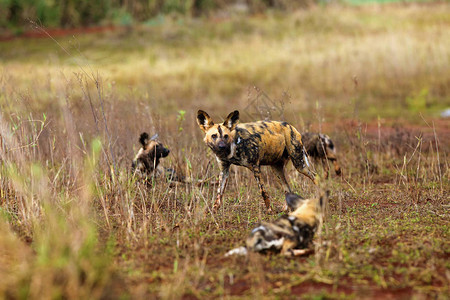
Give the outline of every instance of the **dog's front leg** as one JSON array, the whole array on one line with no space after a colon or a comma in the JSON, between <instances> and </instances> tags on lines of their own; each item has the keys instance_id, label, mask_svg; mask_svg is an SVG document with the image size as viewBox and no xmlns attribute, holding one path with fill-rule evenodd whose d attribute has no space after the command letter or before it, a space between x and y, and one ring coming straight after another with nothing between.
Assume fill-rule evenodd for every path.
<instances>
[{"instance_id":1,"label":"dog's front leg","mask_svg":"<svg viewBox=\"0 0 450 300\"><path fill-rule=\"evenodd\" d=\"M329 175L329 171L328 160L322 159L322 165L324 169L324 178L327 179L328 179Z\"/></svg>"},{"instance_id":2,"label":"dog's front leg","mask_svg":"<svg viewBox=\"0 0 450 300\"><path fill-rule=\"evenodd\" d=\"M215 210L219 208L221 204L224 191L228 180L230 164L224 162L220 162L220 170L221 170L219 178L219 183L218 194L215 202L213 208Z\"/></svg>"},{"instance_id":3,"label":"dog's front leg","mask_svg":"<svg viewBox=\"0 0 450 300\"><path fill-rule=\"evenodd\" d=\"M336 175L342 175L341 169L335 158L333 161L333 162Z\"/></svg>"},{"instance_id":4,"label":"dog's front leg","mask_svg":"<svg viewBox=\"0 0 450 300\"><path fill-rule=\"evenodd\" d=\"M255 165L251 167L251 169L253 172L255 178L259 186L260 190L262 196L266 207L268 211L268 213L272 213L272 210L270 206L270 200L265 190L260 177L261 177L260 165Z\"/></svg>"}]
</instances>

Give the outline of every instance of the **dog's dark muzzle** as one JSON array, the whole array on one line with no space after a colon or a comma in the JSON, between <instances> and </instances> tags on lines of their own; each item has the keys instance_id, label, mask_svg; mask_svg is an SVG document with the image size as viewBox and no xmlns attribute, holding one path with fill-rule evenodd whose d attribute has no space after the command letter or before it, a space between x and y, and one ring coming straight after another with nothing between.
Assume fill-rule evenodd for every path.
<instances>
[{"instance_id":1,"label":"dog's dark muzzle","mask_svg":"<svg viewBox=\"0 0 450 300\"><path fill-rule=\"evenodd\" d=\"M228 146L225 142L221 141L217 144L217 146L219 150L223 150L227 148L228 148Z\"/></svg>"},{"instance_id":2,"label":"dog's dark muzzle","mask_svg":"<svg viewBox=\"0 0 450 300\"><path fill-rule=\"evenodd\" d=\"M169 149L165 148L162 153L162 157L167 157L169 155L170 151Z\"/></svg>"},{"instance_id":3,"label":"dog's dark muzzle","mask_svg":"<svg viewBox=\"0 0 450 300\"><path fill-rule=\"evenodd\" d=\"M220 157L227 157L230 153L230 145L223 142L220 142L212 148L215 154Z\"/></svg>"}]
</instances>

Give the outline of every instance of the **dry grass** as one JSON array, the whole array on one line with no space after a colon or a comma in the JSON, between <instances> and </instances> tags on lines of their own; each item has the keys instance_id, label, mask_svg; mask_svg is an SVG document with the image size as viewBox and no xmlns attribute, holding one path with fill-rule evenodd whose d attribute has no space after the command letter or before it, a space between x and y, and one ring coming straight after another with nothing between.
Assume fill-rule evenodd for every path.
<instances>
[{"instance_id":1,"label":"dry grass","mask_svg":"<svg viewBox=\"0 0 450 300\"><path fill-rule=\"evenodd\" d=\"M19 40L0 44L4 70L9 82L22 91L32 86L34 93L47 93L61 77L61 71L68 76L74 72L80 72L79 65L88 73L100 71L102 76L108 83L105 87L120 91L119 98L126 100L153 101L164 102L156 108L164 113L182 101L184 110L199 102L210 103L210 108L223 109L227 100L241 108L247 92L245 87L254 85L270 91L272 95L279 95L286 91L293 95L292 103L296 113L314 108L316 100L323 103L327 113L348 107L350 101L358 102L359 114L363 117L376 118L381 108L390 117L416 118L416 112L406 98L418 96L423 89L428 91L425 97L426 111L432 114L449 104L449 51L450 35L447 29L450 22L447 4L436 5L378 6L354 8L332 7L319 7L286 15L267 15L250 19L237 18L215 22L180 20L169 21L157 27L140 27L129 33L116 32L80 38L63 38L57 40L70 54L70 56L53 42L46 40Z\"/></svg>"},{"instance_id":2,"label":"dry grass","mask_svg":"<svg viewBox=\"0 0 450 300\"><path fill-rule=\"evenodd\" d=\"M448 149L448 124L434 116L437 110L449 104L449 5L426 6L324 7L283 15L219 21L185 21L189 26L166 24L156 28L137 28L130 34L114 33L57 40L70 54L49 40L17 40L1 44L0 108L0 279L0 295L5 298L144 298L283 297L326 298L435 297L444 299L449 296ZM224 252L241 244L251 228L261 221L276 218L266 214L251 172L234 167L220 212L210 213L216 188L212 185L154 183L150 188L134 180L128 172L140 131L157 132L172 152L163 163L194 179L217 178L218 165L204 143L193 117L198 107L210 111L217 120L236 107L242 111L244 122L267 116L289 121L299 128L325 131L337 143L345 177L326 181L332 195L319 249L314 255L293 260L275 256L223 257ZM314 194L315 188L291 168L288 174L294 190L306 196ZM275 207L281 210L283 193L268 171L263 175ZM252 86L262 87L272 98Z\"/></svg>"}]
</instances>

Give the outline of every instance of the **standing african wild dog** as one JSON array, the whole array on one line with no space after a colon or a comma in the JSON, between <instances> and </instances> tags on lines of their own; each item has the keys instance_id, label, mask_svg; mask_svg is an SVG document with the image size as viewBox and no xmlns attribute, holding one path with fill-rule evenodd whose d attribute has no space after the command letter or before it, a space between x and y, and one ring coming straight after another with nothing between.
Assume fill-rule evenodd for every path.
<instances>
[{"instance_id":1,"label":"standing african wild dog","mask_svg":"<svg viewBox=\"0 0 450 300\"><path fill-rule=\"evenodd\" d=\"M148 134L145 132L140 135L139 141L142 146L139 150L132 163L132 169L133 173L145 178L155 176L163 176L169 179L169 180L178 181L178 177L175 172L175 171L169 168L163 168L159 166L160 159L168 156L170 152L169 148L164 147L162 143L157 140L158 135L156 134L150 138Z\"/></svg>"},{"instance_id":2,"label":"standing african wild dog","mask_svg":"<svg viewBox=\"0 0 450 300\"><path fill-rule=\"evenodd\" d=\"M258 184L267 209L271 211L269 198L261 181L260 174L260 165L270 165L282 183L286 193L291 192L289 185L285 177L284 169L289 159L291 160L298 171L314 181L315 174L308 169L309 163L301 139L300 133L292 126L286 122L272 121L260 121L256 122L239 124L239 113L237 110L229 114L222 124L215 124L206 112L199 110L197 116L197 122L200 128L204 131L205 135L204 141L213 151L220 165L221 174L220 172L218 195L214 205L214 209L220 206L229 174L229 169L232 164L243 166L249 168L253 173Z\"/></svg>"},{"instance_id":3,"label":"standing african wild dog","mask_svg":"<svg viewBox=\"0 0 450 300\"><path fill-rule=\"evenodd\" d=\"M329 191L320 193L319 197L304 199L295 194L291 193L286 194L286 201L288 206L293 210L289 215L285 215L272 222L263 222L258 226L252 230L246 241L246 247L240 247L229 251L225 256L236 254L246 255L248 250L261 253L272 252L288 256L295 256L310 253L312 241L316 231L320 224L324 206L328 198Z\"/></svg>"},{"instance_id":4,"label":"standing african wild dog","mask_svg":"<svg viewBox=\"0 0 450 300\"><path fill-rule=\"evenodd\" d=\"M302 134L302 141L309 156L317 160L321 160L323 167L325 171L325 178L328 178L329 170L328 163L325 161L328 160L333 163L335 171L337 175L341 175L341 169L337 161L336 150L334 144L328 135L315 133L306 132Z\"/></svg>"}]
</instances>

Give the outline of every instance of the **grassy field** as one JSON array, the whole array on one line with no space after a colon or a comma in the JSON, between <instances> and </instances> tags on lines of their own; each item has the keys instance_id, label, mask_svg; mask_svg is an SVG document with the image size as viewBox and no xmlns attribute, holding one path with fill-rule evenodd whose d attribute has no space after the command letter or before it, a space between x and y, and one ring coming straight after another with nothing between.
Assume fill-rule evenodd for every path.
<instances>
[{"instance_id":1,"label":"grassy field","mask_svg":"<svg viewBox=\"0 0 450 300\"><path fill-rule=\"evenodd\" d=\"M187 299L218 298L283 298L446 299L450 296L449 187L449 164L450 128L448 119L442 119L439 113L450 105L450 4L398 5L350 7L320 6L287 14L271 13L250 17L235 16L198 20L171 18L159 19L131 28L121 28L101 33L40 39L17 39L0 42L0 281L0 298L138 299L142 298ZM211 213L218 174L216 159L204 144L194 116L199 108L207 111L218 121L234 109L240 109L243 122L267 118L288 121L301 130L321 131L331 136L338 149L344 176L323 180L331 193L326 219L314 254L299 258L252 254L247 257L223 257L228 250L242 245L248 233L262 220L274 220L281 214L267 215L255 181L250 171L234 166L220 211ZM172 184L158 180L148 187L129 175L131 161L137 151L140 132L158 133L162 142L172 150L163 162L194 181L203 180L206 184ZM276 211L282 210L284 195L269 169L262 176ZM293 190L309 198L317 189L290 166L288 174Z\"/></svg>"}]
</instances>

